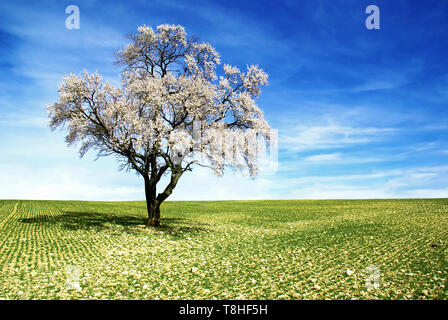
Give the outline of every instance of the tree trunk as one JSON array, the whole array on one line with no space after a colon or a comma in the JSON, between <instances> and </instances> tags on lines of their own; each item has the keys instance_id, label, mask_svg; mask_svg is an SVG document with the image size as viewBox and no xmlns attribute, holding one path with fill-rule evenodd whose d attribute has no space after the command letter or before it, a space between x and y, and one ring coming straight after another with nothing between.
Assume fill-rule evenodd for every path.
<instances>
[{"instance_id":1,"label":"tree trunk","mask_svg":"<svg viewBox=\"0 0 448 320\"><path fill-rule=\"evenodd\" d=\"M151 183L149 179L145 177L145 192L147 208L148 216L147 226L156 227L160 225L160 204L158 200L157 201L156 189L156 185Z\"/></svg>"},{"instance_id":2,"label":"tree trunk","mask_svg":"<svg viewBox=\"0 0 448 320\"><path fill-rule=\"evenodd\" d=\"M147 206L148 216L147 227L156 227L160 225L160 204L164 201L172 194L173 190L176 186L178 181L183 173L181 164L177 164L171 172L171 178L169 183L166 187L164 191L157 195L156 190L156 186L159 179L153 179L153 177L150 178L148 175L144 175L145 187L145 193Z\"/></svg>"},{"instance_id":3,"label":"tree trunk","mask_svg":"<svg viewBox=\"0 0 448 320\"><path fill-rule=\"evenodd\" d=\"M160 204L149 204L147 200L148 215L148 219L147 226L150 227L156 227L160 226Z\"/></svg>"}]
</instances>

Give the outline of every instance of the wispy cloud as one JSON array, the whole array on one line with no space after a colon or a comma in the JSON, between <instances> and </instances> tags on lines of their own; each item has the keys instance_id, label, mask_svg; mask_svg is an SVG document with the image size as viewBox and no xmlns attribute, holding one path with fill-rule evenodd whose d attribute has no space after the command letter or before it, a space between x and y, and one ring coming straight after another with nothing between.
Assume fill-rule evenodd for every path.
<instances>
[{"instance_id":1,"label":"wispy cloud","mask_svg":"<svg viewBox=\"0 0 448 320\"><path fill-rule=\"evenodd\" d=\"M386 170L360 174L338 175L310 176L291 178L286 178L274 187L283 190L284 197L290 199L351 199L394 198L407 198L411 197L422 198L448 197L448 189L440 179L448 179L448 167L444 166L440 167L420 167L405 169ZM288 186L284 190L282 186Z\"/></svg>"},{"instance_id":2,"label":"wispy cloud","mask_svg":"<svg viewBox=\"0 0 448 320\"><path fill-rule=\"evenodd\" d=\"M303 160L306 161L314 162L331 161L340 160L341 158L341 154L339 153L333 153L329 154L321 154L310 156L305 157Z\"/></svg>"},{"instance_id":3,"label":"wispy cloud","mask_svg":"<svg viewBox=\"0 0 448 320\"><path fill-rule=\"evenodd\" d=\"M381 157L373 157L369 156L352 154L342 153L330 153L328 154L317 154L309 156L305 156L302 160L307 163L311 163L317 165L328 165L349 164L362 164L374 162L391 161L391 156Z\"/></svg>"},{"instance_id":4,"label":"wispy cloud","mask_svg":"<svg viewBox=\"0 0 448 320\"><path fill-rule=\"evenodd\" d=\"M287 130L283 130L280 134L279 143L281 148L291 152L335 148L342 148L348 145L359 144L365 144L374 141L378 141L382 139L387 135L396 131L394 128L381 128L367 127L361 128L335 124L327 124L329 125L307 126L299 126Z\"/></svg>"},{"instance_id":5,"label":"wispy cloud","mask_svg":"<svg viewBox=\"0 0 448 320\"><path fill-rule=\"evenodd\" d=\"M11 127L18 128L16 127L37 128L41 128L48 127L48 118L40 117L27 117L27 116L19 118L17 117L14 118L10 117L1 117L0 115L0 126Z\"/></svg>"}]
</instances>

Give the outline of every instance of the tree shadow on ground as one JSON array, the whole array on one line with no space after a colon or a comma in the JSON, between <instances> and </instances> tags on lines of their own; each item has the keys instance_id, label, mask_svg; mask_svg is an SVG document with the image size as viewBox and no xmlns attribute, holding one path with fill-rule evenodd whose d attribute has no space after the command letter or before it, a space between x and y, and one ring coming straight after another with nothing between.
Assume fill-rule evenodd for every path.
<instances>
[{"instance_id":1,"label":"tree shadow on ground","mask_svg":"<svg viewBox=\"0 0 448 320\"><path fill-rule=\"evenodd\" d=\"M183 234L193 235L201 233L206 233L212 231L212 225L207 223L195 221L189 219L181 218L162 218L162 224L154 229L164 232L174 236L179 236Z\"/></svg>"},{"instance_id":2,"label":"tree shadow on ground","mask_svg":"<svg viewBox=\"0 0 448 320\"><path fill-rule=\"evenodd\" d=\"M17 220L24 223L43 224L56 224L63 229L70 230L89 230L102 231L106 230L114 232L114 226L121 227L116 229L116 233L130 233L134 234L145 230L146 218L133 215L118 215L95 212L78 212L70 211L62 214L56 217L50 217L46 216L33 218L24 218ZM158 227L152 227L153 230L166 233L174 236L191 235L198 233L202 233L211 231L210 224L203 223L184 218L162 218L162 224Z\"/></svg>"}]
</instances>

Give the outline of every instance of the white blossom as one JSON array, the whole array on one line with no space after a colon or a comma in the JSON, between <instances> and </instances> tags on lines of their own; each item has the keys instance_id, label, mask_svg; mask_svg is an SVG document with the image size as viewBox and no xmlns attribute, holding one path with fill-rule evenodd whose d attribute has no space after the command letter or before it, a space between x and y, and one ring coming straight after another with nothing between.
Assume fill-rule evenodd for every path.
<instances>
[{"instance_id":1,"label":"white blossom","mask_svg":"<svg viewBox=\"0 0 448 320\"><path fill-rule=\"evenodd\" d=\"M155 186L163 174L171 174L170 185L155 198L162 201L171 193L181 175L195 164L209 167L220 176L226 167L248 172L254 177L257 172L256 157L253 152L254 134L266 137L270 135L270 128L256 102L260 92L260 87L267 84L267 74L257 66L248 66L244 74L236 67L224 64L222 77L216 78L216 68L221 63L219 54L209 43L202 43L188 37L183 27L172 25L159 25L155 32L150 26L140 26L137 33L130 36L130 43L122 50L117 52L117 62L124 65L121 88L117 88L102 80L99 74L85 71L80 75L71 74L63 78L59 88L59 100L48 107L51 128L65 126L68 132L66 140L69 145L80 142L80 156L84 155L89 149L96 149L99 156L114 154L121 160L124 168L135 170ZM181 162L173 161L172 155L182 153Z\"/></svg>"}]
</instances>

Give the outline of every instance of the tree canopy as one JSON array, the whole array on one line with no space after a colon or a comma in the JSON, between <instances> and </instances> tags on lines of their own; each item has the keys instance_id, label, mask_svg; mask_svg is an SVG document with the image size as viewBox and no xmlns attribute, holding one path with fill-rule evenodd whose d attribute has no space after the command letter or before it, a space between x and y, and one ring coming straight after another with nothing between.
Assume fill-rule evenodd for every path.
<instances>
[{"instance_id":1,"label":"tree canopy","mask_svg":"<svg viewBox=\"0 0 448 320\"><path fill-rule=\"evenodd\" d=\"M257 175L257 137L269 139L271 130L256 102L261 87L267 84L268 75L256 65L248 66L246 71L242 72L236 67L224 63L218 77L217 66L221 63L219 53L208 43L201 42L195 37L188 37L182 25L158 25L156 31L147 26L140 26L137 32L128 36L131 43L116 53L116 62L124 66L121 78L121 88L117 88L106 81L97 73L89 74L86 70L80 75L71 74L63 78L59 88L59 100L48 107L51 128L65 127L67 131L66 141L70 146L79 142L81 158L90 149L96 149L99 156L116 155L123 168L134 170L144 178L148 213L148 225L157 226L160 222L160 205L172 192L184 172L191 170L194 165L209 167L218 175L223 175L225 167L248 172L252 176ZM169 175L169 184L157 193L157 185L163 175Z\"/></svg>"}]
</instances>

